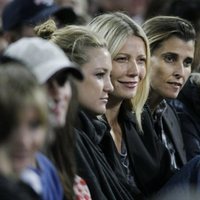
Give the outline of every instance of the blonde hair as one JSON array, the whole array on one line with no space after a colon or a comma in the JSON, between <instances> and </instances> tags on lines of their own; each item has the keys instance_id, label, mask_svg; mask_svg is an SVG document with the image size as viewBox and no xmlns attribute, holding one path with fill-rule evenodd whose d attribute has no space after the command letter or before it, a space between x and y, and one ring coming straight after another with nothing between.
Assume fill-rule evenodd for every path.
<instances>
[{"instance_id":1,"label":"blonde hair","mask_svg":"<svg viewBox=\"0 0 200 200\"><path fill-rule=\"evenodd\" d=\"M138 87L138 90L136 94L132 99L131 102L133 111L135 112L136 118L138 122L139 127L142 131L141 118L141 114L143 110L143 107L147 99L149 91L149 65L150 53L148 41L146 36L144 32L141 27L137 24L129 17L125 14L118 12L114 12L116 13L101 14L103 15L98 16L91 21L88 25L89 28L93 31L97 33L105 38L108 44L108 49L111 54L113 60L117 54L124 44L127 38L131 36L135 36L139 37L143 40L146 47L146 57L147 55L146 64L146 73L145 77L140 83Z\"/></svg>"},{"instance_id":2,"label":"blonde hair","mask_svg":"<svg viewBox=\"0 0 200 200\"><path fill-rule=\"evenodd\" d=\"M38 36L48 39L56 44L66 53L70 60L77 63L80 67L85 63L89 62L90 57L88 51L89 48L106 48L107 50L107 45L106 41L97 34L85 27L84 26L70 25L60 29L57 29L54 20L49 20L43 24L34 28L35 31ZM56 139L54 145L54 147L50 153L53 160L56 165L60 175L63 184L65 195L68 199L74 199L74 194L73 189L75 168L73 158L73 144L67 149L66 148L66 141L62 138L66 138L72 141L73 135L72 131L67 132L63 131L58 135L56 135ZM70 108L72 109L73 107L71 104Z\"/></svg>"},{"instance_id":3,"label":"blonde hair","mask_svg":"<svg viewBox=\"0 0 200 200\"><path fill-rule=\"evenodd\" d=\"M105 40L98 35L92 31L83 26L71 25L65 27L60 29L57 29L54 21L53 20L49 20L43 24L34 28L35 31L38 36L48 39L56 44L66 53L70 60L75 62L81 66L82 65L89 61L89 57L87 49L90 48L107 48L107 44Z\"/></svg>"}]
</instances>

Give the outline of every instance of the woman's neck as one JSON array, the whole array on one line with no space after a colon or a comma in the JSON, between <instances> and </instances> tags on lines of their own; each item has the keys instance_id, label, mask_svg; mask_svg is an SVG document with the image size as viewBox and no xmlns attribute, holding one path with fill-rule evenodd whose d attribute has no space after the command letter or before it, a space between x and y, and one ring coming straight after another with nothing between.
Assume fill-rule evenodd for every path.
<instances>
[{"instance_id":1,"label":"woman's neck","mask_svg":"<svg viewBox=\"0 0 200 200\"><path fill-rule=\"evenodd\" d=\"M118 118L119 113L122 102L123 101L110 101L107 107L106 113L105 115L108 122L111 128L111 132L110 132L114 142L118 151L121 152L121 147L122 135L122 131L119 123Z\"/></svg>"},{"instance_id":2,"label":"woman's neck","mask_svg":"<svg viewBox=\"0 0 200 200\"><path fill-rule=\"evenodd\" d=\"M106 109L106 115L105 113L108 122L111 127L112 127L112 124L118 123L118 117L121 105L123 101L124 100L120 100L115 98L111 96L110 95L109 99Z\"/></svg>"},{"instance_id":3,"label":"woman's neck","mask_svg":"<svg viewBox=\"0 0 200 200\"><path fill-rule=\"evenodd\" d=\"M154 112L156 108L164 98L158 94L152 89L151 88L148 99L148 104L150 108L152 113Z\"/></svg>"}]
</instances>

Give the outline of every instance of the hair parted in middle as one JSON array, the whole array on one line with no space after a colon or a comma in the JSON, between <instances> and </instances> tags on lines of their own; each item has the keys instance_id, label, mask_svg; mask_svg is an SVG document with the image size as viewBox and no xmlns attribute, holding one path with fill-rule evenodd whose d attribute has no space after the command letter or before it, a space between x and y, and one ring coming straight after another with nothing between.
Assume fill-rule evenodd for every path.
<instances>
[{"instance_id":1,"label":"hair parted in middle","mask_svg":"<svg viewBox=\"0 0 200 200\"><path fill-rule=\"evenodd\" d=\"M196 41L196 33L194 28L191 23L187 20L179 17L173 16L157 16L152 18L151 18L145 22L142 26L142 27L146 34L148 38L150 46L151 54L153 54L154 50L160 47L161 43L173 36L177 37L185 41L187 41L191 40Z\"/></svg>"}]
</instances>

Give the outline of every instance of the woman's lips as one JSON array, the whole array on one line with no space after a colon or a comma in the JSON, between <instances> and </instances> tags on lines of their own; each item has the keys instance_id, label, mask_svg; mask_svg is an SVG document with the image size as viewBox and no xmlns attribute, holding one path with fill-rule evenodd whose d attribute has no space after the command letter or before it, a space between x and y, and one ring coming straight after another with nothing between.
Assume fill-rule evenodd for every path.
<instances>
[{"instance_id":1,"label":"woman's lips","mask_svg":"<svg viewBox=\"0 0 200 200\"><path fill-rule=\"evenodd\" d=\"M136 81L119 81L119 82L128 88L135 88L137 86L138 82Z\"/></svg>"}]
</instances>

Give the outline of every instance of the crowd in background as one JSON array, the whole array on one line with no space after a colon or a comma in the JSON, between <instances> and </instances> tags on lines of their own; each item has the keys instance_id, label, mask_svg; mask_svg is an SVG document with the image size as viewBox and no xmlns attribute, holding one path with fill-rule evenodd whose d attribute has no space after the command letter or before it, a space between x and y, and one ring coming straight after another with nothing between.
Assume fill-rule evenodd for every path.
<instances>
[{"instance_id":1,"label":"crowd in background","mask_svg":"<svg viewBox=\"0 0 200 200\"><path fill-rule=\"evenodd\" d=\"M199 108L200 97L199 93L200 85L200 16L199 12L200 0L171 0L167 1L157 0L22 0L0 0L0 141L0 199L5 200L15 199L24 200L153 200L181 199L186 200L192 199L196 200L200 198L200 119Z\"/></svg>"}]
</instances>

